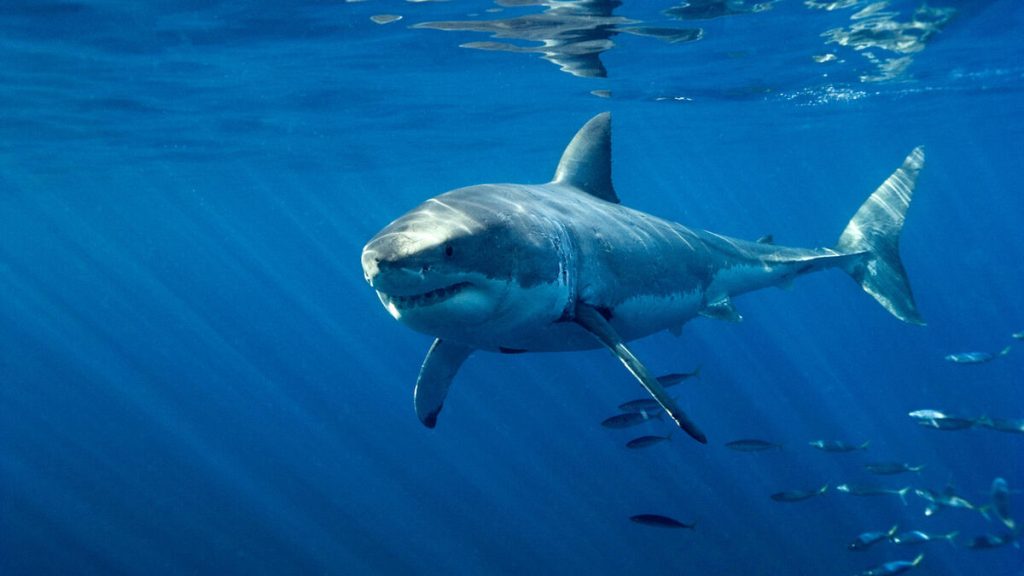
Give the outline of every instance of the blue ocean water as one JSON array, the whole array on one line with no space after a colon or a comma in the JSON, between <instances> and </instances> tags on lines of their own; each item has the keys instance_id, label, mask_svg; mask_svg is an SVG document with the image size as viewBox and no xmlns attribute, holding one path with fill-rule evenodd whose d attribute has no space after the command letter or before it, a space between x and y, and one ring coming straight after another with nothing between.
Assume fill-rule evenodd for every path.
<instances>
[{"instance_id":1,"label":"blue ocean water","mask_svg":"<svg viewBox=\"0 0 1024 576\"><path fill-rule=\"evenodd\" d=\"M954 491L980 508L997 476L1011 487L1011 513L1024 521L1024 436L983 427L946 432L917 426L907 413L928 408L971 417L1024 419L1024 341L991 363L958 366L943 359L950 352L999 351L1024 327L1024 237L1019 230L1024 211L1024 7L1018 2L820 0L648 2L191 2L9 1L0 6L0 420L0 574L523 574L852 574L924 553L919 575L1023 574L1021 548L970 549L973 537L1007 532L1000 520L964 508L926 515L922 497L857 497L835 491L841 483ZM598 423L643 391L607 352L473 356L458 375L436 430L424 429L412 412L412 386L430 339L393 321L361 276L359 250L376 231L427 197L470 183L548 181L566 143L588 117L611 110L615 184L623 204L699 228L751 239L770 233L780 245L831 246L859 204L921 143L928 154L900 246L926 328L900 323L839 272L810 275L788 290L765 290L736 299L743 323L694 319L678 337L664 332L632 346L654 372L702 371L673 390L711 439L705 447L681 435L644 450L627 450L627 439L671 430L659 420L632 430L608 430ZM884 542L863 553L846 550L858 533L892 527L960 535L914 548ZM875 478L862 465L882 460L926 466L919 473ZM694 531L663 529L629 522L643 512L697 523ZM870 443L865 451L832 455L807 446L818 438ZM783 443L782 451L740 453L723 446L742 437ZM802 503L775 503L770 493L827 485L826 493Z\"/></svg>"}]
</instances>

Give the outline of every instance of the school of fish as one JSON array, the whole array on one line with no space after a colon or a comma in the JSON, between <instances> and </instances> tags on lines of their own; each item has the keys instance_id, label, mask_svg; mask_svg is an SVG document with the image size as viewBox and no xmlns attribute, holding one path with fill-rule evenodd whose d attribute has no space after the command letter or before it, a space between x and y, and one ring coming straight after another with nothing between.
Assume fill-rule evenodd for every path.
<instances>
[{"instance_id":1,"label":"school of fish","mask_svg":"<svg viewBox=\"0 0 1024 576\"><path fill-rule=\"evenodd\" d=\"M903 527L896 523L884 530L867 530L853 537L846 547L851 551L863 551L882 545L916 549L933 542L941 542L974 550L985 550L1009 546L1020 548L1020 526L1013 516L1010 503L1011 490L1005 478L997 477L992 480L987 502L973 502L958 494L951 482L939 491L916 486L909 482L896 486L880 483L843 482L835 485L831 492L861 497L895 497L908 506L907 494L912 494L924 505L922 514L928 518L944 510L961 510L978 514L992 524L992 531L972 536L959 544L960 529L938 534ZM968 416L935 409L920 409L909 412L908 416L919 426L942 431L961 431L973 429L986 429L998 432L1024 434L1024 418L997 418L986 415ZM660 408L648 399L636 399L618 405L620 412L602 421L606 428L630 428L662 420ZM864 471L873 476L888 477L919 475L926 466L902 461L872 459L862 464ZM837 454L864 453L869 451L870 440L852 442L845 439L814 439L805 444L821 452ZM782 490L768 495L772 500L782 503L798 503L821 497L830 491L828 482L818 486ZM725 447L736 452L753 453L779 452L785 449L782 443L762 438L742 438L723 443ZM864 570L856 576L890 576L903 573L919 565L925 557L921 551L911 559L890 561ZM1012 346L1007 346L996 352L970 352L952 353L945 356L945 361L967 365L987 363L1007 356ZM695 528L695 524L681 522L669 516L648 513L630 517L635 523L666 528ZM645 434L626 441L625 446L630 449L648 449L668 443L672 436L668 435ZM673 373L658 378L666 387L700 375L700 368L688 373ZM1024 339L1023 330L1010 335L1015 341Z\"/></svg>"}]
</instances>

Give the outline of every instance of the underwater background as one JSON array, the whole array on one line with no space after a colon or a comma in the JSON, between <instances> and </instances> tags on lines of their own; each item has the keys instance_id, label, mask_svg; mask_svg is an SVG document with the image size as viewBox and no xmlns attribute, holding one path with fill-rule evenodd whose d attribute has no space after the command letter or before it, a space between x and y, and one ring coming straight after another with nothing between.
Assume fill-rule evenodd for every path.
<instances>
[{"instance_id":1,"label":"underwater background","mask_svg":"<svg viewBox=\"0 0 1024 576\"><path fill-rule=\"evenodd\" d=\"M979 423L1024 419L1024 343L1010 337L1024 329L1024 5L1016 1L788 0L405 2L9 1L0 6L0 526L0 573L5 574L853 574L925 553L914 574L1024 575L1024 553L988 504L994 478L1006 479L1012 516L1024 519L1024 434ZM458 374L436 430L424 429L412 410L412 388L430 339L393 321L364 280L358 259L364 242L386 224L431 195L478 182L547 182L566 143L588 118L612 111L614 179L622 204L695 227L750 240L769 233L783 246L831 246L860 203L920 144L928 153L900 247L926 328L898 322L839 271L810 275L787 290L764 290L736 299L743 323L696 319L678 336L662 332L631 347L655 373L701 371L671 390L711 439L705 447L680 434L645 449L626 449L626 440L672 430L663 420L620 431L599 423L644 391L607 351L473 356ZM913 546L882 542L863 552L846 549L857 534L893 527L957 537ZM953 432L917 425L909 411L937 409L980 424ZM929 516L915 489L958 495L981 510L943 508ZM858 497L835 490L841 483L911 488L904 496ZM696 524L692 531L637 524L629 517L649 512ZM892 461L925 466L918 473L872 476L863 464ZM1010 352L980 365L948 362L946 354L1004 349ZM745 453L724 446L743 437L783 444L781 450ZM807 445L820 439L870 444L853 453L828 453ZM776 502L771 493L828 487L825 493L801 502ZM1008 537L992 550L968 546L985 533Z\"/></svg>"}]
</instances>

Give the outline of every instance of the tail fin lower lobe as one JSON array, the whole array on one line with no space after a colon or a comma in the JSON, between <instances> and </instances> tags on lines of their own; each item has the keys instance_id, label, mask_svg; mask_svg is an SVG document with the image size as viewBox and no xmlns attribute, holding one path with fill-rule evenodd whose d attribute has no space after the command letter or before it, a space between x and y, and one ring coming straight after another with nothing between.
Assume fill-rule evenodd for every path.
<instances>
[{"instance_id":1,"label":"tail fin lower lobe","mask_svg":"<svg viewBox=\"0 0 1024 576\"><path fill-rule=\"evenodd\" d=\"M899 255L899 238L914 189L917 176L924 165L924 149L920 145L908 155L901 166L865 201L848 224L839 239L835 250L850 254L863 254L862 258L856 259L846 270L860 286L894 316L908 323L923 325L924 321L916 307L911 289Z\"/></svg>"}]
</instances>

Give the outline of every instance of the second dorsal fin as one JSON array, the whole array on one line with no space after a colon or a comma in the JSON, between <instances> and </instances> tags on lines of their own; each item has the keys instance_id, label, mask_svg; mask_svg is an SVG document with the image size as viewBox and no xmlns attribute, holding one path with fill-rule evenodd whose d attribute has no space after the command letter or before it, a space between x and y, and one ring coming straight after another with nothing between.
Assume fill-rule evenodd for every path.
<instances>
[{"instance_id":1,"label":"second dorsal fin","mask_svg":"<svg viewBox=\"0 0 1024 576\"><path fill-rule=\"evenodd\" d=\"M594 196L613 203L620 203L613 187L611 176L611 112L604 112L592 118L580 129L564 151L552 182L572 186Z\"/></svg>"}]
</instances>

